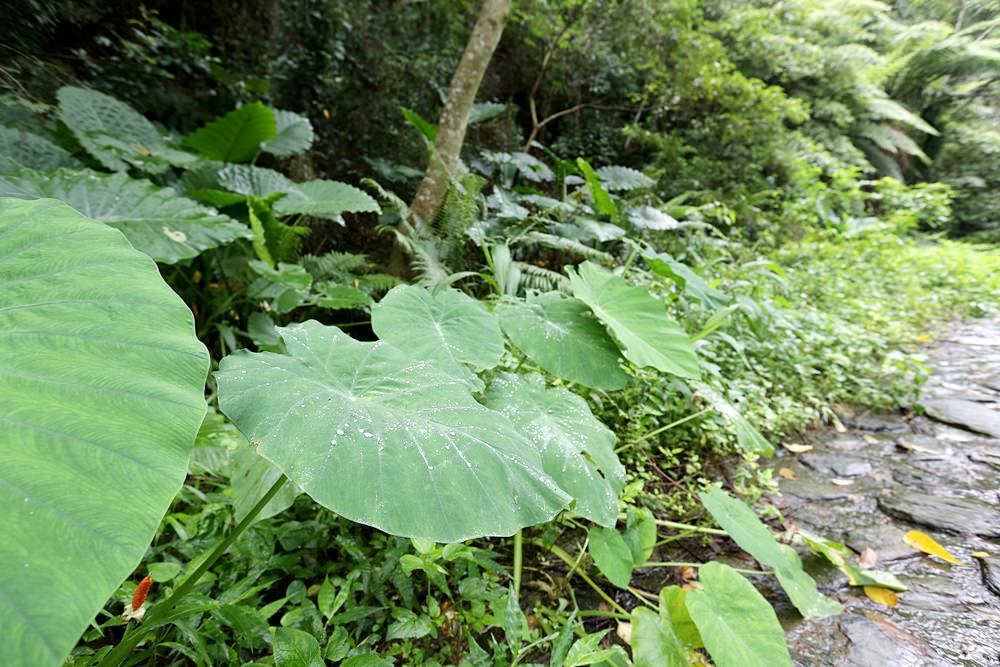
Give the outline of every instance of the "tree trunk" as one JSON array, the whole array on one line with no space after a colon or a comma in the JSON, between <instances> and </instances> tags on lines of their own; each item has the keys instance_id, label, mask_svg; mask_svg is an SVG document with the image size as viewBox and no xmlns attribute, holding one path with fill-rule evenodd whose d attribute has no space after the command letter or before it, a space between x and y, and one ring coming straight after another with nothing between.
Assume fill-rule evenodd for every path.
<instances>
[{"instance_id":1,"label":"tree trunk","mask_svg":"<svg viewBox=\"0 0 1000 667\"><path fill-rule=\"evenodd\" d=\"M513 0L484 0L481 11L461 59L453 75L447 100L439 121L435 144L431 153L427 170L410 208L411 216L428 223L440 208L457 164L466 133L469 115L483 77L502 34L505 21Z\"/></svg>"}]
</instances>

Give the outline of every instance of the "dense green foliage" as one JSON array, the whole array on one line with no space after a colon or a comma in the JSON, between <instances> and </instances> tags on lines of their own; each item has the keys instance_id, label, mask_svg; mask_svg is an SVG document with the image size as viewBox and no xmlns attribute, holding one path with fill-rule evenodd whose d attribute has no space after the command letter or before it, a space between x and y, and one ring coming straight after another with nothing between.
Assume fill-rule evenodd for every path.
<instances>
[{"instance_id":1,"label":"dense green foliage","mask_svg":"<svg viewBox=\"0 0 1000 667\"><path fill-rule=\"evenodd\" d=\"M82 632L68 663L238 665L655 665L791 663L775 613L744 574L718 562L678 563L659 591L629 586L667 549L706 554L705 541L727 535L768 571L806 618L837 614L841 605L820 594L795 553L717 482L753 504L772 486L762 462L783 439L859 406L887 410L907 405L926 376L918 350L940 320L1000 311L1000 252L945 236L997 240L997 11L991 2L836 3L715 0L527 0L516 5L474 108L459 170L436 217L418 220L407 209L437 129L434 123L478 3L314 0L150 4L40 1L20 4L1 72L9 89L0 102L0 319L7 323L0 349L7 378L0 444L14 545L0 546L0 618L15 639L0 648L4 664L58 664ZM154 582L149 617L129 599L147 572ZM40 521L37 512L71 525L73 552L57 547L59 523ZM198 437L205 344L212 356ZM701 570L695 586L680 566ZM186 483L176 493L193 442Z\"/></svg>"}]
</instances>

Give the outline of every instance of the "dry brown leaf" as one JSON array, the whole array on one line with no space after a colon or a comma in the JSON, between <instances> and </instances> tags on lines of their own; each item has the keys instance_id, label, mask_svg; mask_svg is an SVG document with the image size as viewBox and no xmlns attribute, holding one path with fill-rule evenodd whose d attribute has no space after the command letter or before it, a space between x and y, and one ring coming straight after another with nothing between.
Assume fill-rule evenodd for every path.
<instances>
[{"instance_id":1,"label":"dry brown leaf","mask_svg":"<svg viewBox=\"0 0 1000 667\"><path fill-rule=\"evenodd\" d=\"M833 484L839 486L848 486L853 484L855 480L851 480L839 478L831 478L830 481Z\"/></svg>"},{"instance_id":2,"label":"dry brown leaf","mask_svg":"<svg viewBox=\"0 0 1000 667\"><path fill-rule=\"evenodd\" d=\"M697 571L694 567L687 566L680 568L680 575L685 581L689 581L697 579L698 575Z\"/></svg>"},{"instance_id":3,"label":"dry brown leaf","mask_svg":"<svg viewBox=\"0 0 1000 667\"><path fill-rule=\"evenodd\" d=\"M937 557L950 563L958 565L964 564L932 538L924 533L915 530L911 530L903 536L903 542L926 553Z\"/></svg>"},{"instance_id":4,"label":"dry brown leaf","mask_svg":"<svg viewBox=\"0 0 1000 667\"><path fill-rule=\"evenodd\" d=\"M793 480L797 479L797 476L793 470L786 467L782 467L777 470L777 474L783 478L787 480Z\"/></svg>"},{"instance_id":5,"label":"dry brown leaf","mask_svg":"<svg viewBox=\"0 0 1000 667\"><path fill-rule=\"evenodd\" d=\"M878 560L878 553L869 547L865 547L865 548L856 561L859 566L864 569L870 569L874 567Z\"/></svg>"},{"instance_id":6,"label":"dry brown leaf","mask_svg":"<svg viewBox=\"0 0 1000 667\"><path fill-rule=\"evenodd\" d=\"M877 603L890 608L895 607L898 602L898 597L894 591L885 588L870 586L865 586L863 589L867 597Z\"/></svg>"},{"instance_id":7,"label":"dry brown leaf","mask_svg":"<svg viewBox=\"0 0 1000 667\"><path fill-rule=\"evenodd\" d=\"M787 443L783 444L784 448L793 453L802 453L810 451L814 449L814 447L810 445Z\"/></svg>"}]
</instances>

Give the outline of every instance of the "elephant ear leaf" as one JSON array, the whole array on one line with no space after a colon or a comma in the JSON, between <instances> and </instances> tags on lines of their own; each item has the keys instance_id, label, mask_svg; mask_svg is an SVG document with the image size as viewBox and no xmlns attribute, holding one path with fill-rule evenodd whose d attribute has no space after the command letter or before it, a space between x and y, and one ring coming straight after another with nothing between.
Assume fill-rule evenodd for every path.
<instances>
[{"instance_id":1,"label":"elephant ear leaf","mask_svg":"<svg viewBox=\"0 0 1000 667\"><path fill-rule=\"evenodd\" d=\"M87 219L59 201L0 199L0 367L4 378L0 385L0 492L3 509L3 538L0 542L0 665L60 666L84 629L122 582L139 564L163 515L183 482L194 439L205 413L204 384L209 362L207 351L194 335L193 316L178 296L162 281L153 260L133 248L119 231Z\"/></svg>"},{"instance_id":2,"label":"elephant ear leaf","mask_svg":"<svg viewBox=\"0 0 1000 667\"><path fill-rule=\"evenodd\" d=\"M463 382L439 370L432 362L381 341L373 343L355 341L335 327L311 321L278 329L288 354L238 352L222 360L217 377L220 408L257 447L257 451L321 505L345 517L395 535L452 543L478 536L511 535L522 527L548 521L571 500L543 471L539 454L504 415L478 404Z\"/></svg>"},{"instance_id":3,"label":"elephant ear leaf","mask_svg":"<svg viewBox=\"0 0 1000 667\"><path fill-rule=\"evenodd\" d=\"M265 143L276 139L278 132L276 117L273 110L259 102L254 102L238 108L215 120L186 136L183 141L184 145L196 151L208 159L226 162L248 162L258 155Z\"/></svg>"}]
</instances>

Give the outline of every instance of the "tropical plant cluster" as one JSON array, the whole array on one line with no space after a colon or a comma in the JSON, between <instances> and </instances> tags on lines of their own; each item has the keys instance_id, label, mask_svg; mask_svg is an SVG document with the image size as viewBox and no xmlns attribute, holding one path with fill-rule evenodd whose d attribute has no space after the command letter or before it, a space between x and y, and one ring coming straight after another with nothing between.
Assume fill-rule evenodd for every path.
<instances>
[{"instance_id":1,"label":"tropical plant cluster","mask_svg":"<svg viewBox=\"0 0 1000 667\"><path fill-rule=\"evenodd\" d=\"M39 58L59 30L101 20L104 3L39 3L6 73L12 84L0 107L0 466L6 495L0 561L0 663L14 665L564 665L791 665L781 623L755 583L772 576L800 616L817 619L843 610L802 568L801 554L813 551L865 588L898 588L888 573L845 566L846 547L803 531L774 532L750 506L773 487L765 461L783 439L816 424L838 421L846 406L904 407L927 375L918 350L941 318L993 314L1000 308L1000 254L988 247L938 238L943 233L993 239L991 165L976 166L992 149L975 124L992 122L995 10L974 3L958 18L930 1L900 9L876 3L564 2L519 3L469 118L469 135L440 210L429 220L412 215L407 203L438 133L434 88L451 69L467 33L473 3L292 3L240 9L237 38L213 29L221 3L192 16L145 8L66 60Z\"/></svg>"}]
</instances>

